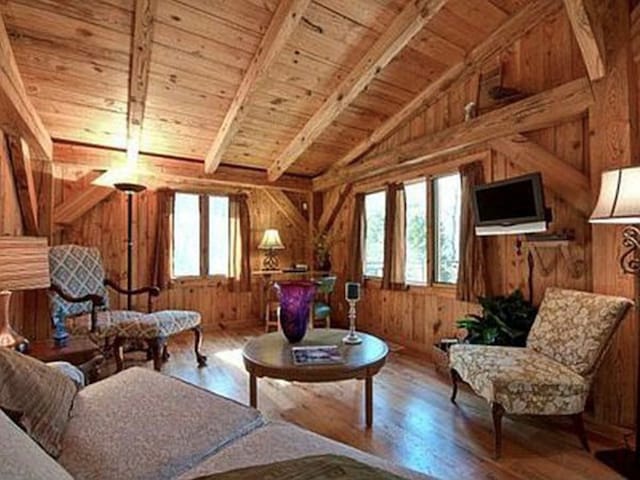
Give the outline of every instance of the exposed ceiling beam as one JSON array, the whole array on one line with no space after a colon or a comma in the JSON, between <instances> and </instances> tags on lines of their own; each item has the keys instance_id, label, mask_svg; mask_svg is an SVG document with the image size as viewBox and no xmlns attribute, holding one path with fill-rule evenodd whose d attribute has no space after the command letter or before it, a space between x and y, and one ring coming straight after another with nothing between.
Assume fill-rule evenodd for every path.
<instances>
[{"instance_id":1,"label":"exposed ceiling beam","mask_svg":"<svg viewBox=\"0 0 640 480\"><path fill-rule=\"evenodd\" d=\"M29 150L27 144L20 138L8 134L7 141L12 168L14 176L25 234L30 235L39 235L38 216L38 209L37 196L34 183L32 165Z\"/></svg>"},{"instance_id":2,"label":"exposed ceiling beam","mask_svg":"<svg viewBox=\"0 0 640 480\"><path fill-rule=\"evenodd\" d=\"M601 16L597 13L595 4L593 0L564 0L564 4L575 36L583 57L589 77L592 81L600 79L606 74L606 54L604 40L604 31L601 22Z\"/></svg>"},{"instance_id":3,"label":"exposed ceiling beam","mask_svg":"<svg viewBox=\"0 0 640 480\"><path fill-rule=\"evenodd\" d=\"M308 192L311 190L311 180L307 178L287 175L273 183L268 182L266 172L252 169L224 165L219 167L214 175L205 175L201 163L152 155L142 154L138 157L137 170L143 178L155 184L171 188L182 188L191 187L204 189L219 186L227 186L239 188L272 188L284 190ZM84 166L94 169L107 170L126 166L126 155L123 151L72 144L55 142L54 147L54 160L56 164L62 164Z\"/></svg>"},{"instance_id":4,"label":"exposed ceiling beam","mask_svg":"<svg viewBox=\"0 0 640 480\"><path fill-rule=\"evenodd\" d=\"M237 131L248 99L258 82L274 62L298 25L311 0L281 0L251 62L232 101L230 106L212 144L205 157L205 172L214 173L220 164L225 151Z\"/></svg>"},{"instance_id":5,"label":"exposed ceiling beam","mask_svg":"<svg viewBox=\"0 0 640 480\"><path fill-rule=\"evenodd\" d=\"M52 140L41 119L29 99L22 81L3 20L0 15L0 129L7 133L19 137L24 138L31 148L33 154L50 161L52 157Z\"/></svg>"},{"instance_id":6,"label":"exposed ceiling beam","mask_svg":"<svg viewBox=\"0 0 640 480\"><path fill-rule=\"evenodd\" d=\"M414 0L408 4L333 92L288 145L269 168L269 177L271 181L278 179L310 146L323 132L355 99L372 81L382 70L440 10L448 0Z\"/></svg>"},{"instance_id":7,"label":"exposed ceiling beam","mask_svg":"<svg viewBox=\"0 0 640 480\"><path fill-rule=\"evenodd\" d=\"M265 193L275 206L301 235L306 235L308 232L308 222L288 196L283 191L275 189L265 190Z\"/></svg>"},{"instance_id":8,"label":"exposed ceiling beam","mask_svg":"<svg viewBox=\"0 0 640 480\"><path fill-rule=\"evenodd\" d=\"M153 28L158 0L135 0L134 29L132 38L131 53L127 123L127 157L130 163L135 163L140 147L143 120L147 94L152 44Z\"/></svg>"},{"instance_id":9,"label":"exposed ceiling beam","mask_svg":"<svg viewBox=\"0 0 640 480\"><path fill-rule=\"evenodd\" d=\"M544 177L544 184L566 202L574 207L587 217L592 211L590 181L585 174L543 147L520 134L510 136L492 140L488 143L493 149L502 154L516 165L530 171L540 171Z\"/></svg>"},{"instance_id":10,"label":"exposed ceiling beam","mask_svg":"<svg viewBox=\"0 0 640 480\"><path fill-rule=\"evenodd\" d=\"M495 57L549 16L559 11L561 6L557 0L536 0L529 3L504 23L487 38L469 53L464 60L448 69L444 74L419 93L399 111L384 122L365 139L336 162L332 166L330 170L336 170L349 164L364 154L374 146L382 141L404 122L421 109L430 104L455 83L474 73L478 67Z\"/></svg>"},{"instance_id":11,"label":"exposed ceiling beam","mask_svg":"<svg viewBox=\"0 0 640 480\"><path fill-rule=\"evenodd\" d=\"M102 186L93 185L89 183L100 176L100 172L91 172L84 176L79 182L86 183L86 187L70 198L54 208L54 224L61 226L69 226L115 192L115 189Z\"/></svg>"},{"instance_id":12,"label":"exposed ceiling beam","mask_svg":"<svg viewBox=\"0 0 640 480\"><path fill-rule=\"evenodd\" d=\"M325 190L333 186L362 179L392 170L460 151L472 146L507 135L545 128L584 113L594 101L588 78L582 78L541 93L536 94L481 116L438 132L409 141L380 154L315 178L313 182L314 190Z\"/></svg>"}]
</instances>

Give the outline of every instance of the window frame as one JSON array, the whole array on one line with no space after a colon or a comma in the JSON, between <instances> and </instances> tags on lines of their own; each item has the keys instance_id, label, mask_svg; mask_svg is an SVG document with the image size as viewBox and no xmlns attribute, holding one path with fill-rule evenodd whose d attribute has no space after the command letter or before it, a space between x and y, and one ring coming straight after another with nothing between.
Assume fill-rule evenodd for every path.
<instances>
[{"instance_id":1,"label":"window frame","mask_svg":"<svg viewBox=\"0 0 640 480\"><path fill-rule=\"evenodd\" d=\"M456 288L456 283L436 282L437 275L435 262L436 248L436 193L435 182L438 178L460 174L456 168L451 170L446 170L436 173L422 175L401 181L405 186L422 181L426 182L426 238L427 245L426 260L426 271L427 277L425 283L405 281L407 286L410 290L422 290L429 291L447 296L453 295ZM381 286L382 277L367 275L363 275L365 282L377 286ZM386 191L385 187L381 187L364 192L365 195ZM365 266L363 263L363 271Z\"/></svg>"},{"instance_id":2,"label":"window frame","mask_svg":"<svg viewBox=\"0 0 640 480\"><path fill-rule=\"evenodd\" d=\"M183 194L197 196L199 208L199 231L200 237L199 268L199 275L174 276L174 265L173 261L174 253L174 247L175 223L172 217L171 226L170 262L171 268L171 283L178 284L208 284L212 282L227 281L230 277L227 275L217 274L213 275L209 274L209 237L210 233L209 216L209 197L230 197L226 194L213 192L207 193L179 190L175 194Z\"/></svg>"}]
</instances>

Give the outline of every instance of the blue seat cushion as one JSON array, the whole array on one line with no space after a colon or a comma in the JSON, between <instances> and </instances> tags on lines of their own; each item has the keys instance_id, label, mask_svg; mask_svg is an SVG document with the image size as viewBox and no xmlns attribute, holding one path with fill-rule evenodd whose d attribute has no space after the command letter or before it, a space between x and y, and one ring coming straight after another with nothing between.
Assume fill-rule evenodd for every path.
<instances>
[{"instance_id":1,"label":"blue seat cushion","mask_svg":"<svg viewBox=\"0 0 640 480\"><path fill-rule=\"evenodd\" d=\"M331 308L328 304L320 302L318 302L314 304L314 318L325 318L329 316L331 312Z\"/></svg>"}]
</instances>

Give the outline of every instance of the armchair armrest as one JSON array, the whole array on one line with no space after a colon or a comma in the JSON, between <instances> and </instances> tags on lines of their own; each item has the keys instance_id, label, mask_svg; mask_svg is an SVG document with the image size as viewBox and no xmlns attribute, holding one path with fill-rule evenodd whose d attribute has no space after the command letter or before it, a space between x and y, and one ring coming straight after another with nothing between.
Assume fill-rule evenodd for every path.
<instances>
[{"instance_id":1,"label":"armchair armrest","mask_svg":"<svg viewBox=\"0 0 640 480\"><path fill-rule=\"evenodd\" d=\"M50 289L58 295L64 300L71 303L77 303L92 302L95 307L104 306L104 300L102 296L94 294L88 294L81 297L74 297L64 292L61 287L57 285L52 283Z\"/></svg>"},{"instance_id":2,"label":"armchair armrest","mask_svg":"<svg viewBox=\"0 0 640 480\"><path fill-rule=\"evenodd\" d=\"M138 295L147 293L151 296L156 297L160 295L160 289L155 286L149 286L131 290L131 291L121 287L117 284L109 279L105 279L105 285L113 289L117 292L121 294L128 295Z\"/></svg>"}]
</instances>

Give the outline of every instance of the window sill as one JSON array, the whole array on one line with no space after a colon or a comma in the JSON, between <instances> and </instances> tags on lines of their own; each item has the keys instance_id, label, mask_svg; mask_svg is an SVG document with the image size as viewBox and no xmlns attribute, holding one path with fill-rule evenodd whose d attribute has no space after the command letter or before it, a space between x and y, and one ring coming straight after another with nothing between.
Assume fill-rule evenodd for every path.
<instances>
[{"instance_id":1,"label":"window sill","mask_svg":"<svg viewBox=\"0 0 640 480\"><path fill-rule=\"evenodd\" d=\"M399 290L412 294L416 294L429 295L448 298L455 298L456 294L456 285L452 284L431 284L433 285L408 284L406 290ZM382 281L380 278L366 277L364 283L364 287L367 288L382 289Z\"/></svg>"},{"instance_id":2,"label":"window sill","mask_svg":"<svg viewBox=\"0 0 640 480\"><path fill-rule=\"evenodd\" d=\"M226 285L229 283L229 278L225 276L219 275L220 276L196 277L182 277L171 279L169 288L192 287L212 287Z\"/></svg>"}]
</instances>

